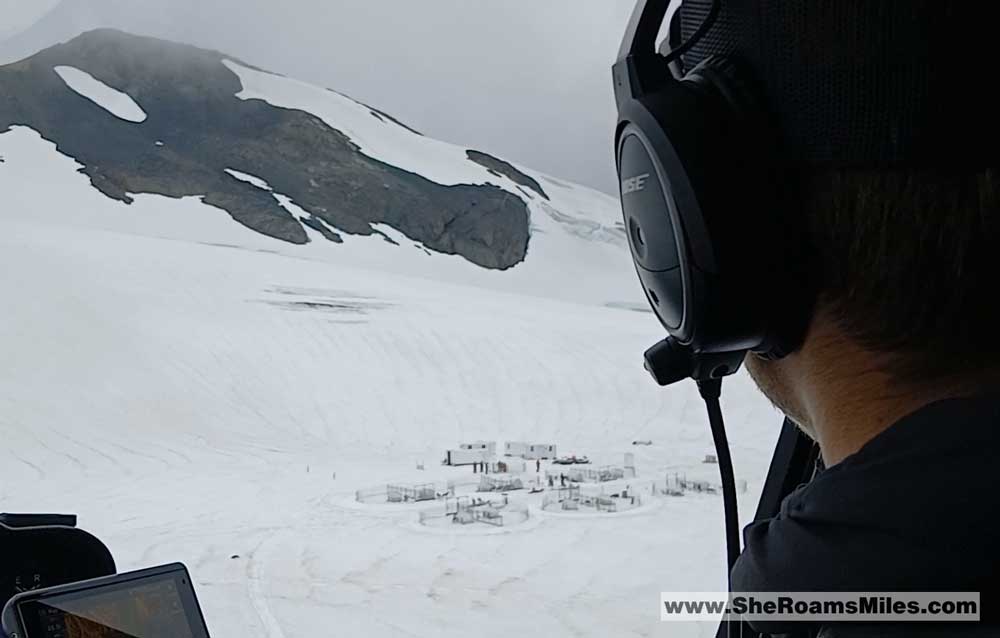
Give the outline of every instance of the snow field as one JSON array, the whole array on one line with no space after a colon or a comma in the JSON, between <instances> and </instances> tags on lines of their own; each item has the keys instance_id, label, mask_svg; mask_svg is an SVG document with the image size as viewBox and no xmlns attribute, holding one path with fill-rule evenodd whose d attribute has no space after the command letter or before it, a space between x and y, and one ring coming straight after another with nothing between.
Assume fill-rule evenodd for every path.
<instances>
[{"instance_id":1,"label":"snow field","mask_svg":"<svg viewBox=\"0 0 1000 638\"><path fill-rule=\"evenodd\" d=\"M0 261L0 345L4 362L0 369L0 505L7 511L68 511L109 544L122 571L181 559L191 569L214 637L361 636L569 635L710 636L714 626L661 626L656 607L660 590L712 591L725 585L721 498L689 497L668 500L629 517L573 519L541 515L509 532L470 534L415 530L414 511L348 505L357 489L388 482L411 483L465 476L469 470L439 468L442 451L464 439L546 440L595 459L635 451L640 480L676 471L714 481L717 468L700 463L712 442L694 387L656 388L642 368L640 353L662 335L651 315L604 305L638 296L627 257L612 243L586 243L548 216L526 263L506 273L483 273L461 260L390 245L379 238L349 238L344 250L327 244L292 247L248 231L197 200L139 196L130 208L94 192L75 164L30 130L19 128L0 136ZM751 484L741 508L750 517L781 420L742 375L730 381L722 396L739 476ZM655 445L632 449L630 441L649 438Z\"/></svg>"}]
</instances>

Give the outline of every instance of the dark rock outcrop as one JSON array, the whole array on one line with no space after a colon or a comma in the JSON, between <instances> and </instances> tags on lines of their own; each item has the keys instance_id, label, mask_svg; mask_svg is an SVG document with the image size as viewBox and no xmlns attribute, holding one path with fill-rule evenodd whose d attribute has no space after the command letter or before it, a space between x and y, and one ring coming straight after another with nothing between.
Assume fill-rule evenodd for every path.
<instances>
[{"instance_id":1,"label":"dark rock outcrop","mask_svg":"<svg viewBox=\"0 0 1000 638\"><path fill-rule=\"evenodd\" d=\"M548 200L549 198L540 184L533 178L527 175L509 163L493 156L476 150L468 150L467 155L468 159L487 168L494 174L506 177L515 183L520 185L533 191L544 199Z\"/></svg>"},{"instance_id":2,"label":"dark rock outcrop","mask_svg":"<svg viewBox=\"0 0 1000 638\"><path fill-rule=\"evenodd\" d=\"M342 240L338 233L373 235L372 223L384 223L433 250L462 256L483 267L505 269L524 259L529 239L529 213L525 201L496 186L468 185L445 186L365 155L347 137L310 113L275 107L259 100L244 101L234 96L243 89L238 77L221 62L227 57L220 53L110 30L97 30L0 69L0 134L16 124L30 127L57 145L59 151L77 160L95 188L112 198L130 203L129 193L153 193L173 197L198 196L253 230L294 244L309 242L304 223L333 242ZM149 116L143 123L124 122L70 89L53 69L61 65L79 68L111 87L130 95ZM227 174L226 168L258 176L313 216L301 221L282 207L271 194ZM372 109L373 117L394 120Z\"/></svg>"}]
</instances>

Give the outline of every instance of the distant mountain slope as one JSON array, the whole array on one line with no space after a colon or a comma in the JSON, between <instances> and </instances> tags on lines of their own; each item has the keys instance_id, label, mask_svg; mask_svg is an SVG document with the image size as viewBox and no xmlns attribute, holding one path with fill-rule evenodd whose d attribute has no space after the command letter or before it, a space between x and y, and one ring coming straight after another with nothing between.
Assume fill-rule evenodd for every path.
<instances>
[{"instance_id":1,"label":"distant mountain slope","mask_svg":"<svg viewBox=\"0 0 1000 638\"><path fill-rule=\"evenodd\" d=\"M0 65L17 62L54 45L66 42L85 32L100 28L115 28L127 30L132 33L152 35L162 28L183 33L185 24L178 22L196 8L198 0L169 0L161 2L139 2L128 0L10 0L14 2L34 5L33 12L38 16L34 21L5 30L5 25L0 25Z\"/></svg>"},{"instance_id":2,"label":"distant mountain slope","mask_svg":"<svg viewBox=\"0 0 1000 638\"><path fill-rule=\"evenodd\" d=\"M52 45L67 41L83 32L103 26L114 24L114 4L108 0L64 0L46 12L32 24L24 27L9 30L0 35L0 64L8 64L28 57Z\"/></svg>"},{"instance_id":3,"label":"distant mountain slope","mask_svg":"<svg viewBox=\"0 0 1000 638\"><path fill-rule=\"evenodd\" d=\"M0 69L0 153L12 159L0 168L0 183L15 184L16 198L7 186L3 206L18 204L17 215L58 219L108 229L302 254L292 248L310 246L308 253L320 259L513 291L616 304L637 300L638 289L629 262L616 199L526 169L484 152L447 144L422 135L385 113L341 94L252 68L220 53L110 30L97 30ZM220 230L208 205L225 213L255 234ZM196 200L197 206L184 205L184 222L151 196ZM516 266L516 276L482 277L475 270L509 270ZM82 198L81 186L101 196ZM444 258L458 256L473 269ZM58 160L53 148L71 161Z\"/></svg>"},{"instance_id":4,"label":"distant mountain slope","mask_svg":"<svg viewBox=\"0 0 1000 638\"><path fill-rule=\"evenodd\" d=\"M230 213L239 222L263 234L297 244L309 241L305 226L329 225L328 240L341 241L341 233L372 234L372 224L385 223L435 251L460 255L482 266L505 269L523 260L527 250L530 214L514 183L506 190L495 183L505 181L465 158L463 149L454 150L457 166L442 165L441 144L418 135L337 94L287 80L226 60L222 54L109 30L97 30L0 69L0 132L14 125L29 125L83 165L94 186L106 195L129 203L132 193L156 193L172 197L195 196ZM56 68L79 69L135 101L149 117L140 122L125 120L68 86ZM298 217L281 206L271 194L229 175L226 168L260 176L308 214ZM376 148L376 153L364 153L357 142Z\"/></svg>"}]
</instances>

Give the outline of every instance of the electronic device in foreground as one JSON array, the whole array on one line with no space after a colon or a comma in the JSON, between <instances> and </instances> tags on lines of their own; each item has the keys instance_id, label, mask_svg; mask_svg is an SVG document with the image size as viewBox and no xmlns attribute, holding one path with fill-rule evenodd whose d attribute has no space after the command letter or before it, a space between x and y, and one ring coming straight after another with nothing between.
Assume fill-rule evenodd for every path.
<instances>
[{"instance_id":1,"label":"electronic device in foreground","mask_svg":"<svg viewBox=\"0 0 1000 638\"><path fill-rule=\"evenodd\" d=\"M2 614L2 624L6 638L210 638L187 568L178 563L129 573L110 576L18 594L7 603Z\"/></svg>"}]
</instances>

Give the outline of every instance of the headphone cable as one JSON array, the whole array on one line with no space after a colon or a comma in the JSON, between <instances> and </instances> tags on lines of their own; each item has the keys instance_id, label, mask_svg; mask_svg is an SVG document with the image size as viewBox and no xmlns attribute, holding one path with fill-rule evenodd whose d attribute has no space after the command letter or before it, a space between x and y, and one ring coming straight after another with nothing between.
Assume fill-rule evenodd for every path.
<instances>
[{"instance_id":1,"label":"headphone cable","mask_svg":"<svg viewBox=\"0 0 1000 638\"><path fill-rule=\"evenodd\" d=\"M734 471L720 403L722 380L717 378L697 382L700 393L706 404L720 472L722 485L727 553L727 589L731 594L732 588L731 572L741 552L738 511ZM719 628L717 637L731 637L734 626L742 637L744 630L744 623L736 621L724 621Z\"/></svg>"},{"instance_id":2,"label":"headphone cable","mask_svg":"<svg viewBox=\"0 0 1000 638\"><path fill-rule=\"evenodd\" d=\"M721 477L725 518L728 566L731 571L740 553L739 522L734 471L720 404L721 386L723 382L719 379L713 379L698 382L699 391L706 404Z\"/></svg>"}]
</instances>

